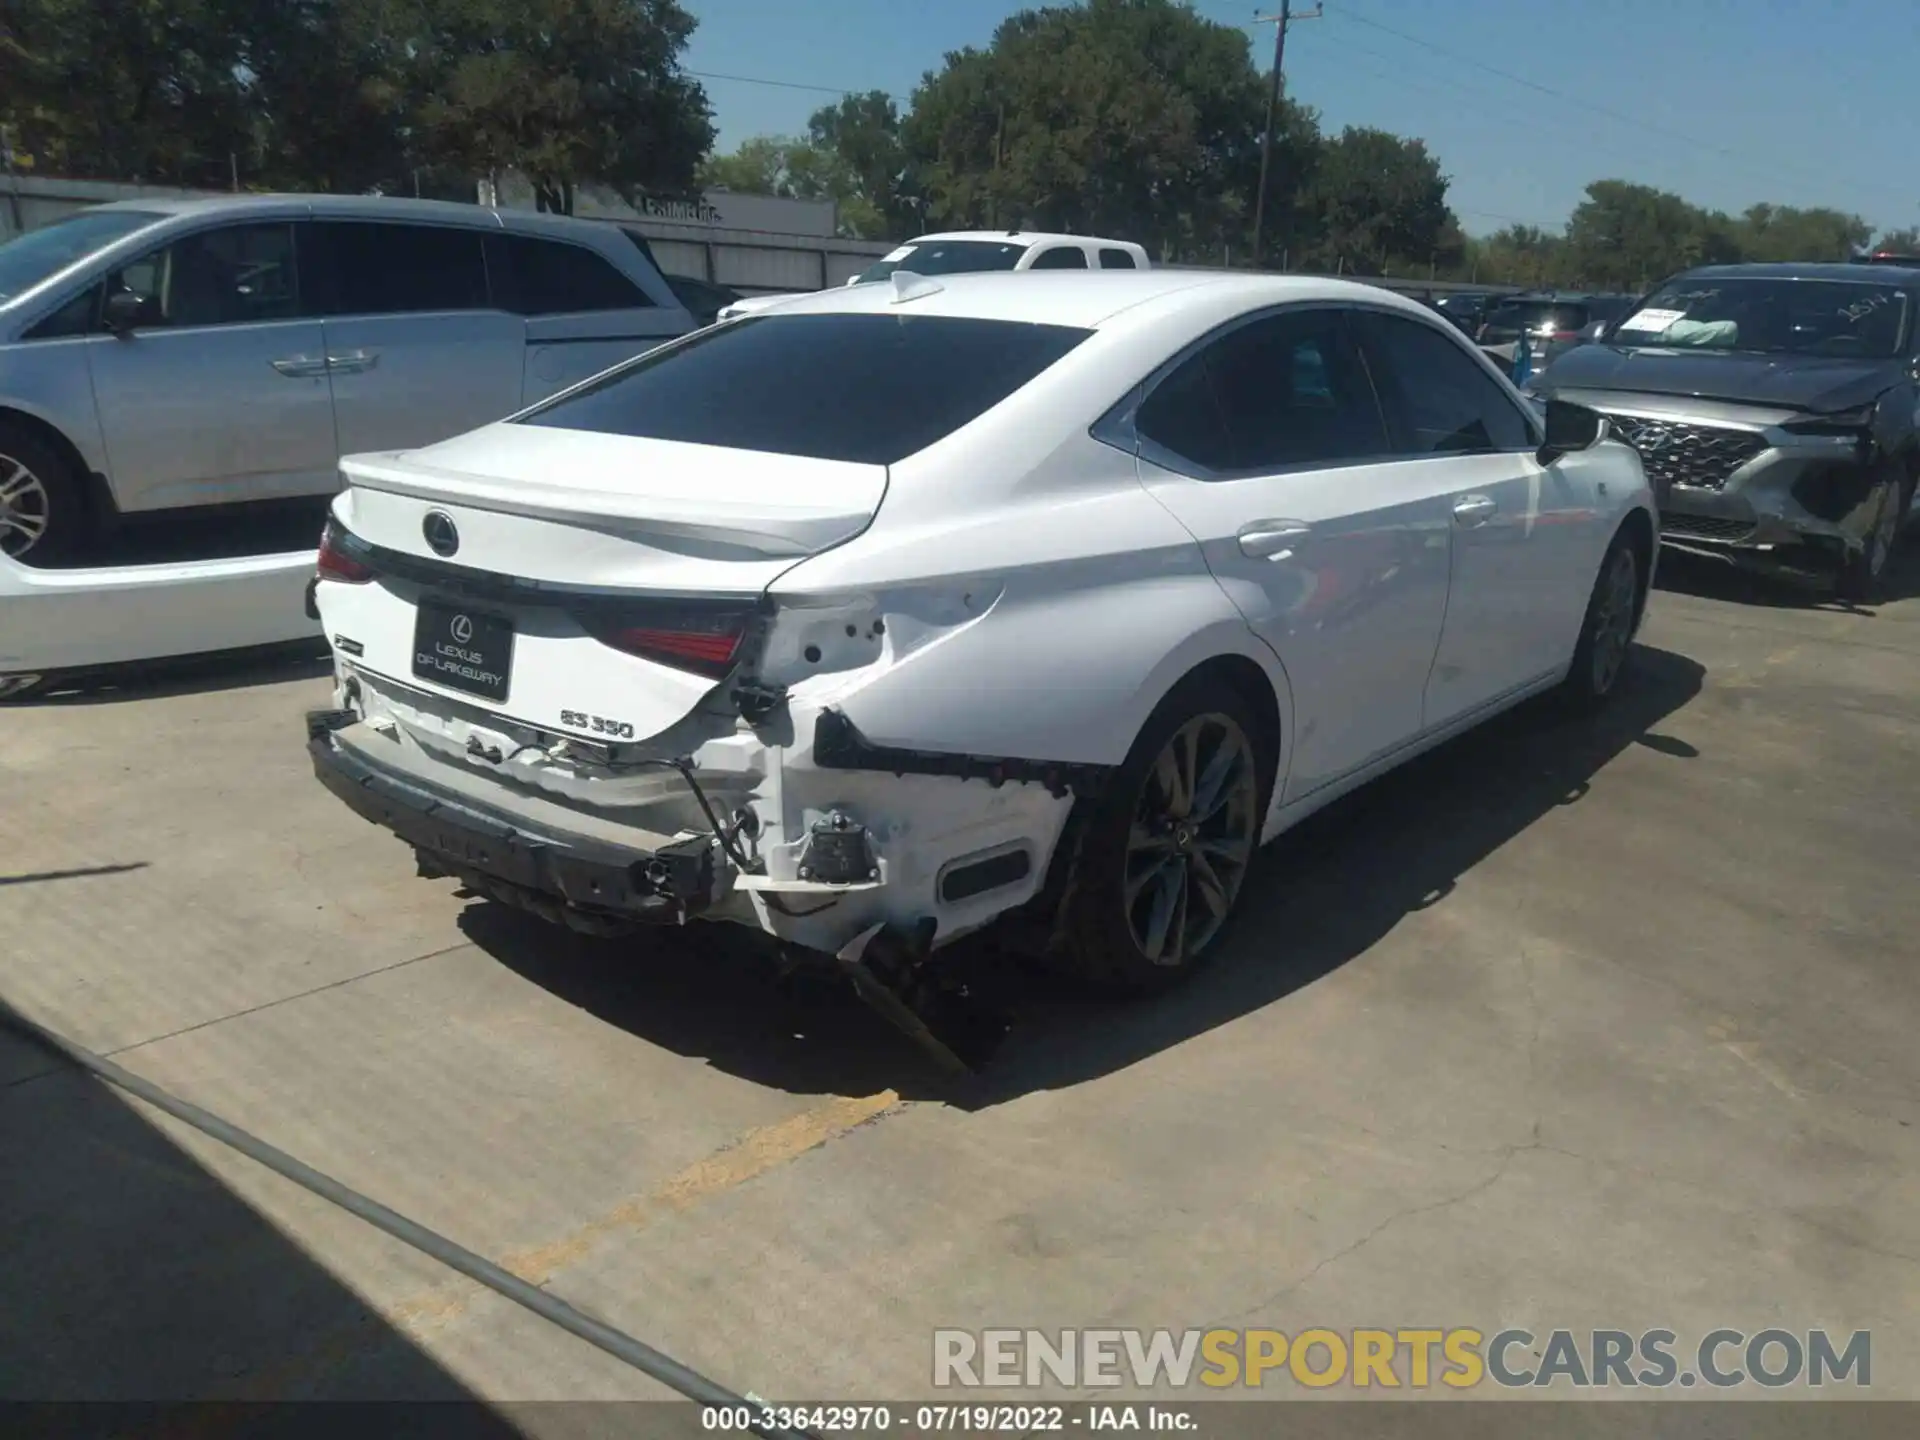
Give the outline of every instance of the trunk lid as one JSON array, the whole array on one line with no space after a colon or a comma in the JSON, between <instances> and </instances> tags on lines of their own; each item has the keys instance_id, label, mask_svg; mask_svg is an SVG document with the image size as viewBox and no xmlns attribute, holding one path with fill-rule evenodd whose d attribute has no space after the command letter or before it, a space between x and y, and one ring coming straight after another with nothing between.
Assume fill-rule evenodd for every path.
<instances>
[{"instance_id":1,"label":"trunk lid","mask_svg":"<svg viewBox=\"0 0 1920 1440\"><path fill-rule=\"evenodd\" d=\"M575 737L593 747L636 745L680 728L739 661L751 661L766 587L794 565L865 530L885 494L887 467L604 434L496 425L421 451L348 457L341 466L349 487L334 503L350 564L366 567L357 583L324 564L315 599L335 649L387 697L412 740L457 761L468 755L531 782L547 762L519 728ZM487 760L491 754L521 757L511 765Z\"/></svg>"},{"instance_id":2,"label":"trunk lid","mask_svg":"<svg viewBox=\"0 0 1920 1440\"><path fill-rule=\"evenodd\" d=\"M675 554L708 556L721 565L781 561L780 568L851 538L867 527L886 492L887 467L627 436L498 423L439 444L410 452L351 456L342 462L342 473L354 487L382 494L574 527ZM418 531L412 537L368 540L431 555ZM564 581L572 576L539 576L516 565L506 572ZM537 566L543 559L536 551L515 558Z\"/></svg>"}]
</instances>

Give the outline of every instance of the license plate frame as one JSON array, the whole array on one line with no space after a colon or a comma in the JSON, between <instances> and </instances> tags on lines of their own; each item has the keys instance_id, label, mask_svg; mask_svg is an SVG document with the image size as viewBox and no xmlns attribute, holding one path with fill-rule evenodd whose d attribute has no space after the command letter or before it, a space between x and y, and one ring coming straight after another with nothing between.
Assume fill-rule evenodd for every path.
<instances>
[{"instance_id":1,"label":"license plate frame","mask_svg":"<svg viewBox=\"0 0 1920 1440\"><path fill-rule=\"evenodd\" d=\"M451 598L423 597L416 605L412 675L458 693L497 703L504 703L509 696L516 634L510 618Z\"/></svg>"}]
</instances>

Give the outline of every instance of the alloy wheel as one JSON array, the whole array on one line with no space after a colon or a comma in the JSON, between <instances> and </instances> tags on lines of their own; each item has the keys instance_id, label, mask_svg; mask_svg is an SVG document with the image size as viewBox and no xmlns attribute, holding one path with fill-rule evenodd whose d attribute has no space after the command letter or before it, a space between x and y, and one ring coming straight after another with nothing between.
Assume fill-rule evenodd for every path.
<instances>
[{"instance_id":1,"label":"alloy wheel","mask_svg":"<svg viewBox=\"0 0 1920 1440\"><path fill-rule=\"evenodd\" d=\"M1618 678L1630 646L1637 595L1637 563L1632 549L1624 544L1613 554L1597 595L1591 657L1592 688L1596 695L1607 695Z\"/></svg>"},{"instance_id":2,"label":"alloy wheel","mask_svg":"<svg viewBox=\"0 0 1920 1440\"><path fill-rule=\"evenodd\" d=\"M1142 783L1126 848L1123 898L1130 935L1144 957L1157 966L1178 967L1194 959L1213 940L1231 912L1255 850L1258 834L1259 773L1253 748L1240 726L1228 716L1210 712L1188 720L1168 741Z\"/></svg>"},{"instance_id":3,"label":"alloy wheel","mask_svg":"<svg viewBox=\"0 0 1920 1440\"><path fill-rule=\"evenodd\" d=\"M31 550L45 534L51 518L51 502L44 483L24 463L0 453L0 553L10 558L19 558Z\"/></svg>"}]
</instances>

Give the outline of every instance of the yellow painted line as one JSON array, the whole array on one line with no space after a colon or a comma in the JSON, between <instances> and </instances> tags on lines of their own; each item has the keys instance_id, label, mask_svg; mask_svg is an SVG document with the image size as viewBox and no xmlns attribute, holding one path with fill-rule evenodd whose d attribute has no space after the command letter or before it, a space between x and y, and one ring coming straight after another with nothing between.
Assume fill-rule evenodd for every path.
<instances>
[{"instance_id":1,"label":"yellow painted line","mask_svg":"<svg viewBox=\"0 0 1920 1440\"><path fill-rule=\"evenodd\" d=\"M748 1132L731 1145L691 1165L645 1195L633 1197L557 1240L500 1259L501 1266L532 1284L545 1285L555 1272L584 1258L596 1242L612 1232L642 1228L658 1215L683 1211L734 1188L898 1107L898 1094L890 1090L866 1097L838 1098L777 1123Z\"/></svg>"},{"instance_id":2,"label":"yellow painted line","mask_svg":"<svg viewBox=\"0 0 1920 1440\"><path fill-rule=\"evenodd\" d=\"M631 1197L561 1237L500 1258L502 1267L532 1284L544 1286L560 1271L586 1257L598 1242L617 1232L633 1232L664 1216L685 1212L902 1107L898 1093L890 1090L866 1097L838 1097L770 1125L753 1129L642 1194ZM286 1400L289 1389L304 1390L339 1364L370 1347L369 1327L357 1324L325 1333L299 1354L251 1373L220 1398L248 1401ZM380 1309L380 1319L404 1336L415 1340L459 1317L488 1291L464 1281L454 1281ZM192 1425L180 1433L180 1440L213 1440L206 1425Z\"/></svg>"}]
</instances>

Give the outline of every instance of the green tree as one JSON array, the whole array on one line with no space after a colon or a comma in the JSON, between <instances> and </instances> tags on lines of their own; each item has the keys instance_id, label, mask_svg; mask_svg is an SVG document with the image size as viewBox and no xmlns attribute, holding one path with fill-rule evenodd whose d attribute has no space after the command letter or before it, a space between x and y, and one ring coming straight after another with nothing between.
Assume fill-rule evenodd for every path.
<instances>
[{"instance_id":1,"label":"green tree","mask_svg":"<svg viewBox=\"0 0 1920 1440\"><path fill-rule=\"evenodd\" d=\"M236 157L252 148L243 72L245 23L240 0L8 0L0 16L0 117L17 149L43 170L57 174L193 186L228 183Z\"/></svg>"},{"instance_id":2,"label":"green tree","mask_svg":"<svg viewBox=\"0 0 1920 1440\"><path fill-rule=\"evenodd\" d=\"M1423 270L1456 260L1462 244L1457 225L1446 204L1448 181L1423 143L1376 129L1350 127L1321 146L1305 202L1314 230L1312 257L1319 266L1360 273L1383 274L1396 266Z\"/></svg>"},{"instance_id":3,"label":"green tree","mask_svg":"<svg viewBox=\"0 0 1920 1440\"><path fill-rule=\"evenodd\" d=\"M245 172L247 181L266 187L353 193L378 190L391 194L438 188L472 199L472 176L434 183L432 158L424 153L414 120L422 81L415 60L422 35L419 6L394 0L281 0L261 9L249 31L245 81L252 106L255 145Z\"/></svg>"},{"instance_id":4,"label":"green tree","mask_svg":"<svg viewBox=\"0 0 1920 1440\"><path fill-rule=\"evenodd\" d=\"M1132 237L1165 254L1217 254L1224 244L1243 250L1264 110L1264 88L1241 31L1207 20L1171 0L1088 0L1087 5L1021 11L1000 24L988 49L950 52L941 71L925 76L901 129L907 156L932 226L1025 226ZM1274 213L1289 215L1304 170L1299 141L1312 130L1310 117L1290 107L1278 145Z\"/></svg>"},{"instance_id":5,"label":"green tree","mask_svg":"<svg viewBox=\"0 0 1920 1440\"><path fill-rule=\"evenodd\" d=\"M916 225L907 158L901 134L901 118L892 98L879 90L844 97L838 104L817 109L808 122L812 147L825 160L829 186L837 205L841 231L856 238L874 239L911 234Z\"/></svg>"},{"instance_id":6,"label":"green tree","mask_svg":"<svg viewBox=\"0 0 1920 1440\"><path fill-rule=\"evenodd\" d=\"M1749 207L1741 217L1735 233L1744 258L1759 261L1821 261L1844 262L1866 247L1874 230L1862 217L1828 208L1799 209L1762 203Z\"/></svg>"},{"instance_id":7,"label":"green tree","mask_svg":"<svg viewBox=\"0 0 1920 1440\"><path fill-rule=\"evenodd\" d=\"M1487 237L1469 241L1455 272L1466 278L1482 283L1540 287L1558 284L1568 279L1564 238L1536 226L1513 224Z\"/></svg>"},{"instance_id":8,"label":"green tree","mask_svg":"<svg viewBox=\"0 0 1920 1440\"><path fill-rule=\"evenodd\" d=\"M695 22L674 0L419 0L425 28L414 53L423 101L419 113L424 156L481 175L513 168L529 178L542 209L571 214L575 188L582 183L604 184L631 202L643 193L687 193L714 134L706 95L679 63Z\"/></svg>"},{"instance_id":9,"label":"green tree","mask_svg":"<svg viewBox=\"0 0 1920 1440\"><path fill-rule=\"evenodd\" d=\"M747 139L733 152L709 156L696 171L700 186L786 198L811 199L827 198L830 192L827 174L831 162L807 141L792 137L760 136Z\"/></svg>"},{"instance_id":10,"label":"green tree","mask_svg":"<svg viewBox=\"0 0 1920 1440\"><path fill-rule=\"evenodd\" d=\"M1700 209L1675 194L1620 180L1595 181L1568 222L1566 237L1572 272L1595 286L1628 290L1644 289L1673 273L1696 265L1737 261L1743 257L1738 226L1725 215Z\"/></svg>"},{"instance_id":11,"label":"green tree","mask_svg":"<svg viewBox=\"0 0 1920 1440\"><path fill-rule=\"evenodd\" d=\"M1908 227L1900 229L1890 229L1881 234L1873 248L1901 254L1920 254L1920 227Z\"/></svg>"}]
</instances>

